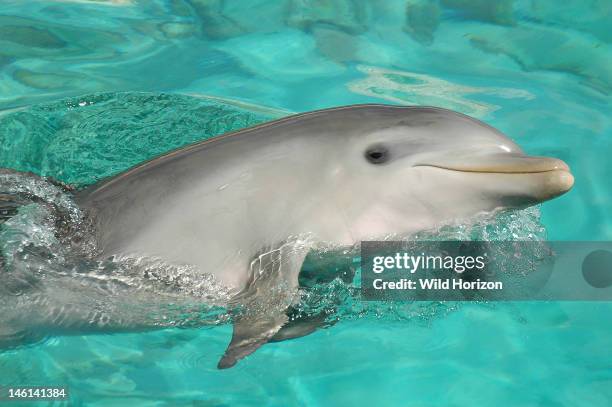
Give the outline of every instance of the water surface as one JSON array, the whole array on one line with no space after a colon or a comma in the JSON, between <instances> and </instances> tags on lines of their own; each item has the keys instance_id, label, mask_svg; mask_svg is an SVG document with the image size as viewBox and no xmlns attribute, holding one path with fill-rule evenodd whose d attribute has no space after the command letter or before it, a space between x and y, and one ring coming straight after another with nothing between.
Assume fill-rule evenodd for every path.
<instances>
[{"instance_id":1,"label":"water surface","mask_svg":"<svg viewBox=\"0 0 612 407\"><path fill-rule=\"evenodd\" d=\"M551 0L441 1L397 0L382 2L345 0L219 1L198 0L104 1L3 1L0 21L0 166L29 171L82 187L155 155L194 141L297 112L352 103L383 103L433 105L461 111L499 128L532 155L553 155L568 162L577 180L572 192L537 209L494 221L473 233L496 239L607 240L612 239L611 137L610 94L612 90L611 3L605 0L556 2ZM338 324L298 340L267 345L232 369L218 372L215 366L230 337L232 327L223 323L208 329L168 329L145 333L53 337L0 354L0 384L68 384L74 405L386 405L438 405L605 406L612 404L612 371L610 303L364 304L350 296L350 285L324 286L315 306L331 296L343 305L336 312ZM18 242L45 235L25 224Z\"/></svg>"}]
</instances>

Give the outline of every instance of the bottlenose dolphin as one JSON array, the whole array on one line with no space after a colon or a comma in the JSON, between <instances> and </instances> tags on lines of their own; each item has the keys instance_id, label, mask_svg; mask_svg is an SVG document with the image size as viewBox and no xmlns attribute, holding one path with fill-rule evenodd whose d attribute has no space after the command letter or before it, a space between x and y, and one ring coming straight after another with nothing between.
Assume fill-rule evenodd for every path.
<instances>
[{"instance_id":1,"label":"bottlenose dolphin","mask_svg":"<svg viewBox=\"0 0 612 407\"><path fill-rule=\"evenodd\" d=\"M245 311L235 317L231 341L217 367L227 368L275 337L285 337L278 332L289 322L286 311L296 301L299 273L306 254L317 247L353 247L362 240L379 239L398 234L407 235L456 220L503 208L526 207L558 196L572 188L573 178L567 165L559 159L526 156L518 145L490 126L462 114L435 107L406 107L369 104L334 108L299 114L211 139L168 153L76 193L75 200L92 222L100 257L119 256L153 256L171 264L187 264L212 275L232 292L232 304L244 305Z\"/></svg>"}]
</instances>

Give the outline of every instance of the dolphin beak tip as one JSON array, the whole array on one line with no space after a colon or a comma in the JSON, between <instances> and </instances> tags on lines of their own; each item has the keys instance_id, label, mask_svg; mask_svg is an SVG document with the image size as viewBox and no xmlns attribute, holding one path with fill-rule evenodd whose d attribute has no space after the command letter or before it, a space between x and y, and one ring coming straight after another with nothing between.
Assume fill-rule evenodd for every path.
<instances>
[{"instance_id":1,"label":"dolphin beak tip","mask_svg":"<svg viewBox=\"0 0 612 407\"><path fill-rule=\"evenodd\" d=\"M559 173L558 176L559 180L558 181L560 191L561 189L561 194L565 193L572 189L575 182L575 179L569 168L566 163L562 163L565 164L565 169L555 171Z\"/></svg>"},{"instance_id":2,"label":"dolphin beak tip","mask_svg":"<svg viewBox=\"0 0 612 407\"><path fill-rule=\"evenodd\" d=\"M539 191L536 195L536 200L540 202L546 201L557 197L569 192L572 188L575 181L574 177L570 171L569 167L566 164L563 169L557 169L541 173L537 173L533 175L539 175L540 183Z\"/></svg>"}]
</instances>

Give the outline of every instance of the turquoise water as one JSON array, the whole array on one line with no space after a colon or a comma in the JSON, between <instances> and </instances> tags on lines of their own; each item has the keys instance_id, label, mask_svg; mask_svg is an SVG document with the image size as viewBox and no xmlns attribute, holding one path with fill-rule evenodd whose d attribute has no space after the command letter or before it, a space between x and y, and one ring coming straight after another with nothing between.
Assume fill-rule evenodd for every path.
<instances>
[{"instance_id":1,"label":"turquoise water","mask_svg":"<svg viewBox=\"0 0 612 407\"><path fill-rule=\"evenodd\" d=\"M461 111L499 128L530 153L560 157L571 166L577 183L571 192L534 210L492 222L486 235L493 238L527 238L530 234L554 240L612 240L611 133L612 49L612 2L568 0L562 8L553 0L441 1L257 0L248 2L195 0L115 1L3 1L0 14L0 166L38 173L81 187L157 154L194 141L300 111L353 103L387 103L433 105ZM73 405L373 405L458 406L490 405L551 406L608 406L612 404L611 304L607 303L365 304L350 297L350 286L326 286L315 302L332 295L341 302L335 326L296 340L267 345L232 369L219 372L215 366L229 339L232 328L221 320L206 329L168 329L144 333L52 337L0 353L0 384L67 384ZM29 238L46 232L28 228Z\"/></svg>"}]
</instances>

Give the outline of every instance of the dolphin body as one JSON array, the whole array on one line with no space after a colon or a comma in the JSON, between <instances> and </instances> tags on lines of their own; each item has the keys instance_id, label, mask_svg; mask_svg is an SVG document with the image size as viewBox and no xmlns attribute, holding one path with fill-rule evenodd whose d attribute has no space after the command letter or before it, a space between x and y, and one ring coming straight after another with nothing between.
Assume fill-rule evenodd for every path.
<instances>
[{"instance_id":1,"label":"dolphin body","mask_svg":"<svg viewBox=\"0 0 612 407\"><path fill-rule=\"evenodd\" d=\"M118 256L153 256L171 264L195 266L200 271L211 274L231 292L233 304L244 305L245 311L235 317L232 339L218 366L227 369L289 327L286 310L296 301L299 273L307 251L321 247L353 247L362 240L381 239L396 234L409 234L499 208L526 207L558 196L572 188L573 178L566 164L558 159L528 156L514 143L494 128L467 116L440 108L375 105L356 105L303 113L211 139L168 153L77 193L75 199L91 220L101 257Z\"/></svg>"}]
</instances>

